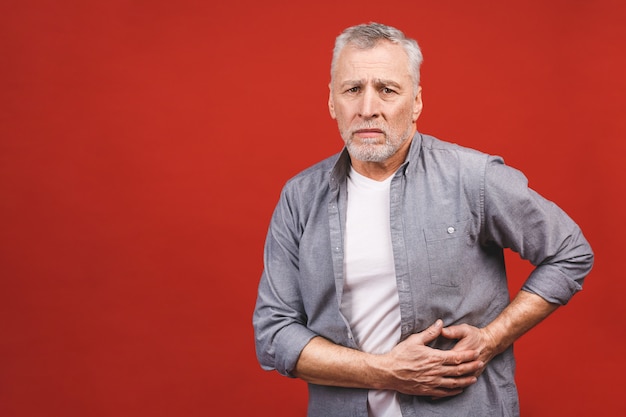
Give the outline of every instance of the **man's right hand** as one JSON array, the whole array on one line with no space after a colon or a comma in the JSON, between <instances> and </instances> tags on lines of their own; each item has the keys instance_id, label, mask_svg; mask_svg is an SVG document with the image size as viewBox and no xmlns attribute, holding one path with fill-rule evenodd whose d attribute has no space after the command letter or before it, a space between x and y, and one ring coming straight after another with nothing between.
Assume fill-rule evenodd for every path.
<instances>
[{"instance_id":1,"label":"man's right hand","mask_svg":"<svg viewBox=\"0 0 626 417\"><path fill-rule=\"evenodd\" d=\"M314 337L302 351L293 374L308 382L316 384L370 389L393 390L408 394L438 398L456 395L475 382L485 366L478 358L479 352L475 350L447 351L430 348L426 345L441 335L443 323L438 319L434 324L422 332L412 335L392 349L389 353L379 355L367 353L337 345L321 337Z\"/></svg>"}]
</instances>

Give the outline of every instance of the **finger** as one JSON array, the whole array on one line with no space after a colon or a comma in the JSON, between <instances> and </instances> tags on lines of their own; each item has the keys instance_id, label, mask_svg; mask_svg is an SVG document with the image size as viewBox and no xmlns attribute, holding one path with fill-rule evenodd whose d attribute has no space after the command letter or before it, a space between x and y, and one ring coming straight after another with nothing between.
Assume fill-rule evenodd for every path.
<instances>
[{"instance_id":1,"label":"finger","mask_svg":"<svg viewBox=\"0 0 626 417\"><path fill-rule=\"evenodd\" d=\"M469 375L462 378L442 378L439 382L439 386L433 388L431 394L433 399L453 396L461 393L468 387L476 383L478 379L476 376Z\"/></svg>"},{"instance_id":2,"label":"finger","mask_svg":"<svg viewBox=\"0 0 626 417\"><path fill-rule=\"evenodd\" d=\"M475 376L465 376L467 377L447 378L442 378L438 388L448 391L453 391L462 390L475 383L476 383L477 379Z\"/></svg>"},{"instance_id":3,"label":"finger","mask_svg":"<svg viewBox=\"0 0 626 417\"><path fill-rule=\"evenodd\" d=\"M460 339L466 336L467 336L468 332L466 327L460 326L449 326L451 327L447 327L443 328L441 334L445 337L449 339Z\"/></svg>"},{"instance_id":4,"label":"finger","mask_svg":"<svg viewBox=\"0 0 626 417\"><path fill-rule=\"evenodd\" d=\"M445 389L439 388L434 390L429 394L432 401L436 401L436 400L457 395L463 392L463 389Z\"/></svg>"},{"instance_id":5,"label":"finger","mask_svg":"<svg viewBox=\"0 0 626 417\"><path fill-rule=\"evenodd\" d=\"M442 352L443 356L442 365L448 365L453 366L471 362L475 361L479 358L480 352L477 350L465 350L461 351L450 351Z\"/></svg>"},{"instance_id":6,"label":"finger","mask_svg":"<svg viewBox=\"0 0 626 417\"><path fill-rule=\"evenodd\" d=\"M441 375L444 377L452 378L467 377L476 376L480 374L484 368L485 364L481 361L478 360L454 366L444 366Z\"/></svg>"},{"instance_id":7,"label":"finger","mask_svg":"<svg viewBox=\"0 0 626 417\"><path fill-rule=\"evenodd\" d=\"M418 334L421 338L423 344L427 344L431 342L436 339L440 335L443 328L443 323L441 319L437 319L433 324L423 331Z\"/></svg>"}]
</instances>

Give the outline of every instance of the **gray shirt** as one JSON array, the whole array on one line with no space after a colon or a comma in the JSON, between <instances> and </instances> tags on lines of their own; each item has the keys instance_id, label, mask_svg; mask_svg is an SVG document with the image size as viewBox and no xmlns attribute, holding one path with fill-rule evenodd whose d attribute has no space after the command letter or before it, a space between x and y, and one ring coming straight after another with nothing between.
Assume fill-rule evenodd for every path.
<instances>
[{"instance_id":1,"label":"gray shirt","mask_svg":"<svg viewBox=\"0 0 626 417\"><path fill-rule=\"evenodd\" d=\"M529 188L525 177L518 171L505 165L501 159L417 133L414 137L406 160L392 178L390 196L390 225L401 316L401 340L425 329L440 317L446 326L465 323L481 328L490 323L510 303L502 248L510 248L536 266L522 287L552 303L565 304L579 290L593 263L592 251L577 225L558 207ZM313 166L287 181L271 221L265 247L264 265L253 320L258 358L263 368L291 376L301 351L312 338L319 335L339 345L359 349L340 309L343 285L343 236L347 203L346 181L350 160L345 150ZM492 359L476 383L457 396L435 401L419 396L399 395L403 416L518 416L519 408L514 376L515 365L512 347ZM309 417L367 416L367 390L309 384ZM450 343L439 339L432 347L450 349Z\"/></svg>"}]
</instances>

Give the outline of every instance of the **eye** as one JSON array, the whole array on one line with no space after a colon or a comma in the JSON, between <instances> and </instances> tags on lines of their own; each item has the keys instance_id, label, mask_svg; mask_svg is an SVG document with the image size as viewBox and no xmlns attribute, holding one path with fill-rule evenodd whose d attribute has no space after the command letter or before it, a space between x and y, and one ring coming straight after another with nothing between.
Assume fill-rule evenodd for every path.
<instances>
[{"instance_id":1,"label":"eye","mask_svg":"<svg viewBox=\"0 0 626 417\"><path fill-rule=\"evenodd\" d=\"M360 91L360 87L356 86L351 88L350 87L347 91L346 89L346 93L353 93L351 94L358 93Z\"/></svg>"},{"instance_id":2,"label":"eye","mask_svg":"<svg viewBox=\"0 0 626 417\"><path fill-rule=\"evenodd\" d=\"M383 87L381 91L383 92L381 93L388 95L396 93L395 90L392 89L388 87Z\"/></svg>"}]
</instances>

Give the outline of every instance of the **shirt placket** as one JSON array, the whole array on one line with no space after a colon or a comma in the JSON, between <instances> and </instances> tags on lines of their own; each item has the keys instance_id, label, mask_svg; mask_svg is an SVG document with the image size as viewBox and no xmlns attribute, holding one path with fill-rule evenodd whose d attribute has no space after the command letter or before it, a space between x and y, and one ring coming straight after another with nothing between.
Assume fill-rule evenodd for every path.
<instances>
[{"instance_id":1,"label":"shirt placket","mask_svg":"<svg viewBox=\"0 0 626 417\"><path fill-rule=\"evenodd\" d=\"M401 335L400 340L404 340L412 333L414 320L413 313L413 299L409 279L408 256L406 244L403 216L403 205L404 187L406 186L405 165L399 169L391 183L390 194L390 227L396 277L401 319L400 324Z\"/></svg>"}]
</instances>

